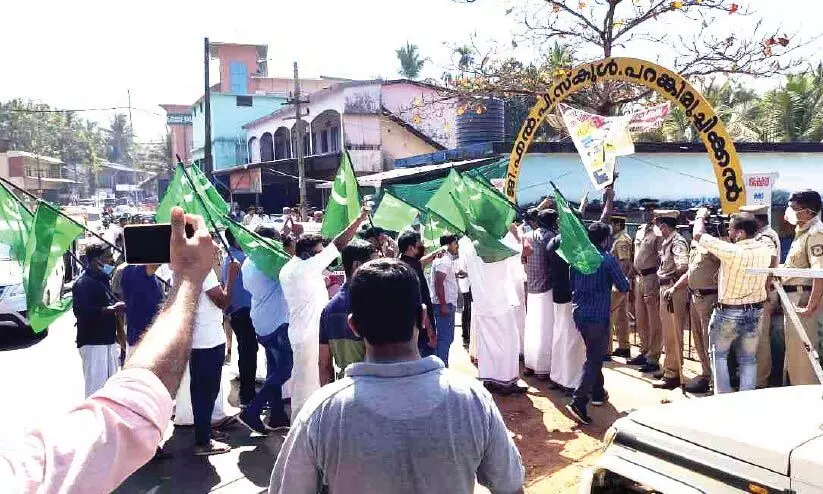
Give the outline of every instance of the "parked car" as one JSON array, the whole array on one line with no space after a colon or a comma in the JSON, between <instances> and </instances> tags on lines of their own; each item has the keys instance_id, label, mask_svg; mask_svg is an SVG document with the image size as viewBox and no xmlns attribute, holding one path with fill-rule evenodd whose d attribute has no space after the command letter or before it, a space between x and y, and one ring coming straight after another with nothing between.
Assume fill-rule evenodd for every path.
<instances>
[{"instance_id":1,"label":"parked car","mask_svg":"<svg viewBox=\"0 0 823 494\"><path fill-rule=\"evenodd\" d=\"M581 477L579 493L702 493L743 492L759 494L774 493L823 493L823 384L764 389L686 400L637 411L616 421L606 434L604 452L594 467L586 470Z\"/></svg>"},{"instance_id":2,"label":"parked car","mask_svg":"<svg viewBox=\"0 0 823 494\"><path fill-rule=\"evenodd\" d=\"M24 319L27 315L26 295L23 285L22 269L17 261L11 258L9 245L0 244L0 313L7 313L14 312L20 314ZM43 302L48 305L59 300L62 296L65 267L64 263L59 262L48 278Z\"/></svg>"}]
</instances>

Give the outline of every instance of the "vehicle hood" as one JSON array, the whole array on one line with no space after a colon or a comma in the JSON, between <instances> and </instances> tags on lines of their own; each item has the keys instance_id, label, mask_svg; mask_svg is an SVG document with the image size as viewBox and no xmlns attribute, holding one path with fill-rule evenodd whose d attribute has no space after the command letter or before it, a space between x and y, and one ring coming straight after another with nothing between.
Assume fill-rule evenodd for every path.
<instances>
[{"instance_id":1,"label":"vehicle hood","mask_svg":"<svg viewBox=\"0 0 823 494\"><path fill-rule=\"evenodd\" d=\"M22 270L20 266L16 261L10 260L0 260L0 286L14 285L22 283Z\"/></svg>"},{"instance_id":2,"label":"vehicle hood","mask_svg":"<svg viewBox=\"0 0 823 494\"><path fill-rule=\"evenodd\" d=\"M823 437L823 385L774 388L719 395L703 398L686 400L634 412L628 418L642 425L725 455L786 475L789 471L789 460L793 450L815 438ZM823 451L822 444L818 451Z\"/></svg>"},{"instance_id":3,"label":"vehicle hood","mask_svg":"<svg viewBox=\"0 0 823 494\"><path fill-rule=\"evenodd\" d=\"M799 447L792 453L791 460L791 474L793 481L796 480L810 485L819 486L823 483L820 472L823 465L823 437L819 437L806 443Z\"/></svg>"}]
</instances>

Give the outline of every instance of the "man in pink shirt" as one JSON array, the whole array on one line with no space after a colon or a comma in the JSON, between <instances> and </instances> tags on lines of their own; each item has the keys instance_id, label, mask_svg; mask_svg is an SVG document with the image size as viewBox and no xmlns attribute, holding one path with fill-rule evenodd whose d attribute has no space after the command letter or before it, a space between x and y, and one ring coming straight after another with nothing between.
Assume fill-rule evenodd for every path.
<instances>
[{"instance_id":1,"label":"man in pink shirt","mask_svg":"<svg viewBox=\"0 0 823 494\"><path fill-rule=\"evenodd\" d=\"M170 247L170 262L176 282L164 308L150 327L121 371L108 380L105 386L67 414L53 419L39 428L28 432L22 449L0 453L0 482L3 492L20 493L37 492L42 493L59 492L63 493L110 492L153 457L172 414L172 400L177 391L191 352L193 323L203 281L211 268L216 248L203 221L199 216L185 215L181 209L175 207L172 212L172 235ZM195 228L193 237L187 238L185 231L186 222Z\"/></svg>"}]
</instances>

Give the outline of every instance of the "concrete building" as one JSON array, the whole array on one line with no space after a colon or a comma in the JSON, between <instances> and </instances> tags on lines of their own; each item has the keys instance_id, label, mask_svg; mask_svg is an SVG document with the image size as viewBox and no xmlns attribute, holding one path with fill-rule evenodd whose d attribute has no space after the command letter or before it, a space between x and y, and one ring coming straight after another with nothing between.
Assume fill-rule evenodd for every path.
<instances>
[{"instance_id":1,"label":"concrete building","mask_svg":"<svg viewBox=\"0 0 823 494\"><path fill-rule=\"evenodd\" d=\"M241 125L271 113L287 101L293 89L293 78L268 78L267 64L268 46L264 45L212 42L210 46L210 56L219 62L218 76L220 81L211 87L211 107L213 167L215 171L247 162L248 153L246 134ZM205 110L202 95L195 103L190 105L170 104L159 105L167 112L167 124L171 133L173 156L178 155L185 161L198 161L204 158L205 132ZM305 95L327 87L341 79L301 79L302 91Z\"/></svg>"},{"instance_id":2,"label":"concrete building","mask_svg":"<svg viewBox=\"0 0 823 494\"><path fill-rule=\"evenodd\" d=\"M374 173L392 169L397 160L454 147L456 140L453 128L456 114L456 100L445 95L442 88L410 80L372 80L341 82L308 95L302 113L303 152L306 157L306 174L315 184L332 179L344 149L349 152L355 172L359 175ZM269 114L243 125L247 133L248 165L240 161L235 168L220 170L219 176L229 175L228 183L234 194L250 193L263 194L250 202L260 201L268 209L274 210L297 203L297 187L293 176L297 174L296 149L298 132L293 105L287 105ZM324 204L322 190L311 185L307 191L312 206L320 207ZM253 183L260 186L250 188Z\"/></svg>"},{"instance_id":3,"label":"concrete building","mask_svg":"<svg viewBox=\"0 0 823 494\"><path fill-rule=\"evenodd\" d=\"M20 187L39 197L54 203L68 203L75 181L64 176L64 163L59 159L27 152L11 150L0 154L0 175Z\"/></svg>"}]
</instances>

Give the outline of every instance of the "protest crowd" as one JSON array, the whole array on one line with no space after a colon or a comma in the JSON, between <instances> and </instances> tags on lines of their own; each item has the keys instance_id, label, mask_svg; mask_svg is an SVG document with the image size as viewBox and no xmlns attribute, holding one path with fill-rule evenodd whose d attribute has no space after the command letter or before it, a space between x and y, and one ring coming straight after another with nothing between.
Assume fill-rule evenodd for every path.
<instances>
[{"instance_id":1,"label":"protest crowd","mask_svg":"<svg viewBox=\"0 0 823 494\"><path fill-rule=\"evenodd\" d=\"M408 221L415 214L385 212L403 201L385 196L376 211L349 194L345 208L314 212L304 223L298 208L284 208L277 222L260 208L224 210L223 232L214 232L201 216L215 216L217 207L174 202L167 213L172 225L169 265L127 265L115 248L123 241L91 244L85 251L86 269L72 289L87 400L67 415L30 433L27 452L0 459L0 485L17 487L19 491L74 491L70 486L95 485L110 491L150 459L165 455L159 446L166 423L194 426L194 455L212 455L231 451L224 427L235 420L258 435L289 431L273 466L269 492L314 493L326 486L329 492L472 492L476 482L495 492L521 492L525 468L492 396L526 393L522 377L532 376L569 397L566 412L582 425L592 423L587 409L610 400L603 379L603 362L614 360L656 377L653 387L701 394L726 393L776 385L818 382L796 333L785 330L785 364L776 381L769 335L781 309L769 277L746 269L777 267L783 258L778 234L769 226L766 206L748 206L730 217L721 230L707 207L696 210L690 229L677 228L687 218L680 211L661 209L650 199L641 204L643 222L631 238L625 214L614 210L615 185L604 188L600 219L585 222L585 202L575 211L558 191L527 211L519 211L483 182L453 172L429 203L428 220ZM800 190L791 195L784 217L797 229L783 266L798 268L823 268L823 228L819 193ZM785 278L781 281L801 316L807 336L817 345L817 321L823 286L819 279ZM237 339L240 414L227 416L222 372L233 338ZM447 370L454 341L464 344L477 368L478 380ZM688 382L684 374L684 335L690 332L701 372ZM479 192L480 206L455 207L462 186ZM265 353L266 380L260 388L255 381L259 348ZM194 236L186 237L184 223L195 226ZM451 226L437 230L434 219Z\"/></svg>"}]
</instances>

